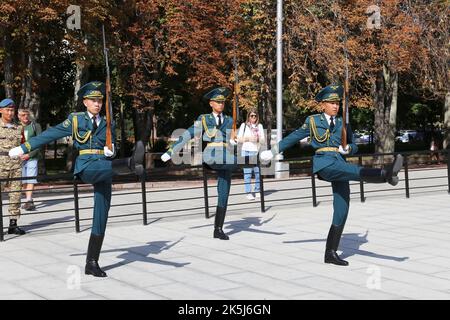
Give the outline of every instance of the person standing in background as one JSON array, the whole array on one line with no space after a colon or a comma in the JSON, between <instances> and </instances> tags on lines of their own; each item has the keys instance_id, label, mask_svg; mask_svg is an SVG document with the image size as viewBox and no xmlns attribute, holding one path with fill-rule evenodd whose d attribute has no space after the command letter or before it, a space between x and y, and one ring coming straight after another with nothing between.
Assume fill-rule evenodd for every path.
<instances>
[{"instance_id":1,"label":"person standing in background","mask_svg":"<svg viewBox=\"0 0 450 320\"><path fill-rule=\"evenodd\" d=\"M15 121L14 117L15 111L15 104L13 100L8 98L0 101L0 111L1 115L0 124L0 179L14 179L21 178L22 173L21 166L22 161L20 158L12 159L8 156L9 149L19 144L24 142L23 133L23 127ZM9 203L9 214L10 222L8 230L8 234L22 235L26 232L18 226L17 222L20 216L20 204L21 184L21 180L7 180L2 182L2 192L4 184L7 189L8 187Z\"/></svg>"},{"instance_id":2,"label":"person standing in background","mask_svg":"<svg viewBox=\"0 0 450 320\"><path fill-rule=\"evenodd\" d=\"M30 109L18 109L18 116L21 123L24 128L24 137L26 141L42 132L40 125L31 119ZM22 155L21 158L23 160L22 167L22 177L34 177L38 175L38 162L41 158L41 154L40 149L37 149L27 154ZM29 211L35 210L35 206L32 197L34 189L34 186L38 181L34 178L26 180L22 180L23 188L21 189L25 191L26 198L25 202L22 206L22 209Z\"/></svg>"},{"instance_id":3,"label":"person standing in background","mask_svg":"<svg viewBox=\"0 0 450 320\"><path fill-rule=\"evenodd\" d=\"M256 157L259 151L260 145L266 142L263 125L259 123L259 117L256 110L249 110L247 117L246 122L241 125L237 135L238 143L242 144L241 156L247 159L257 159ZM254 167L246 167L243 169L244 173L244 183L246 196L248 200L253 200L260 197L260 172L259 167L255 165ZM255 185L254 189L255 197L252 193L252 184L251 186L252 172L255 176Z\"/></svg>"}]
</instances>

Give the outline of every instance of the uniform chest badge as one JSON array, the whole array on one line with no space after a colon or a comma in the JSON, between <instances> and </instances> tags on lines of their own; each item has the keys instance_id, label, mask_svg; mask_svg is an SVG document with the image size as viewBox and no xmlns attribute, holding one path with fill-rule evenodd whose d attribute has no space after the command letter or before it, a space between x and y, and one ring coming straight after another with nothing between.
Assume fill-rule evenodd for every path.
<instances>
[{"instance_id":1,"label":"uniform chest badge","mask_svg":"<svg viewBox=\"0 0 450 320\"><path fill-rule=\"evenodd\" d=\"M70 120L66 119L63 123L63 127L67 128L68 127L69 127L71 123Z\"/></svg>"}]
</instances>

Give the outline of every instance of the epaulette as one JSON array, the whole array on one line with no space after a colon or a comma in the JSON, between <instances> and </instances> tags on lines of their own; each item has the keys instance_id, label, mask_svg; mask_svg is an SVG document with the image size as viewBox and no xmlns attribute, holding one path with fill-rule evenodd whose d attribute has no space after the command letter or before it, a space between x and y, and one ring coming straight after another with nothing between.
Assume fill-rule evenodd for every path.
<instances>
[{"instance_id":1,"label":"epaulette","mask_svg":"<svg viewBox=\"0 0 450 320\"><path fill-rule=\"evenodd\" d=\"M71 116L73 117L74 116L81 116L85 114L85 112L74 112L69 115Z\"/></svg>"},{"instance_id":2,"label":"epaulette","mask_svg":"<svg viewBox=\"0 0 450 320\"><path fill-rule=\"evenodd\" d=\"M319 113L321 114L316 114L309 116L315 119L314 120L320 121L318 120L324 120L324 116L323 113Z\"/></svg>"}]
</instances>

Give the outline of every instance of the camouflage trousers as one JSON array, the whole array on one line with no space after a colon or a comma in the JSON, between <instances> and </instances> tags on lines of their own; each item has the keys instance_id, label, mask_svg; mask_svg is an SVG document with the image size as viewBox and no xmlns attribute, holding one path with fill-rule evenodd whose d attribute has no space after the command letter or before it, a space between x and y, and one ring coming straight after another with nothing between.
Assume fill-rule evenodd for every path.
<instances>
[{"instance_id":1,"label":"camouflage trousers","mask_svg":"<svg viewBox=\"0 0 450 320\"><path fill-rule=\"evenodd\" d=\"M20 216L20 210L21 188L21 180L15 180L13 181L1 181L1 189L2 193L8 191L9 197L9 209L10 219L18 219ZM0 168L0 179L16 178L20 178L22 175L22 170L20 166L17 168L12 169L6 168Z\"/></svg>"}]
</instances>

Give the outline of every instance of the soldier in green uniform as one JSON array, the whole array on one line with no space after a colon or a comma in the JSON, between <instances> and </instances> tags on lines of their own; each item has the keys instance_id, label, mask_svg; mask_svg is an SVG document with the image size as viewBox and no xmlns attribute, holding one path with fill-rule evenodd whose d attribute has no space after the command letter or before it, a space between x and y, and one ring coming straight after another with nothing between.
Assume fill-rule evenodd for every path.
<instances>
[{"instance_id":1,"label":"soldier in green uniform","mask_svg":"<svg viewBox=\"0 0 450 320\"><path fill-rule=\"evenodd\" d=\"M226 99L231 94L228 88L221 87L216 88L204 95L204 99L209 102L213 112L208 114L203 114L198 117L197 122L201 124L200 133L203 147L202 158L204 165L217 172L218 178L218 183L217 187L218 193L218 201L216 211L213 237L223 240L229 240L229 237L223 232L223 228L227 207L230 188L232 171L237 168L237 161L234 154L229 147L235 144L234 140L229 139L231 132L233 121L231 117L223 114ZM174 154L177 154L188 141L193 138L196 133L196 126L192 125L185 132L174 145L172 148L162 155L161 159L165 162L172 158Z\"/></svg>"},{"instance_id":2,"label":"soldier in green uniform","mask_svg":"<svg viewBox=\"0 0 450 320\"><path fill-rule=\"evenodd\" d=\"M319 178L331 182L333 193L333 220L327 238L324 262L339 265L348 265L347 261L341 259L336 253L348 214L350 197L349 181L363 181L371 183L388 183L395 186L398 182L398 173L403 165L403 157L399 154L388 168L384 169L360 167L346 162L345 155L357 153L358 147L353 141L351 127L347 127L347 148L342 148L341 129L344 124L342 118L337 116L343 93L342 86L331 85L322 89L316 96L316 101L320 103L324 113L313 115L308 117L302 127L298 129L283 139L271 150L263 151L260 156L262 161L270 161L274 155L291 147L306 137L311 137L311 144L315 151L313 159L313 173L318 174Z\"/></svg>"},{"instance_id":3,"label":"soldier in green uniform","mask_svg":"<svg viewBox=\"0 0 450 320\"><path fill-rule=\"evenodd\" d=\"M5 99L0 102L0 112L2 116L0 120L0 178L4 179L13 178L19 178L22 176L21 159L12 159L8 157L8 151L13 147L21 143L23 139L23 127L14 121L15 106L13 99ZM17 226L17 221L20 216L20 200L21 180L12 180L7 182L2 182L2 185L9 187L9 208L10 222L8 230L8 234L12 234L21 235L26 234L24 230Z\"/></svg>"},{"instance_id":4,"label":"soldier in green uniform","mask_svg":"<svg viewBox=\"0 0 450 320\"><path fill-rule=\"evenodd\" d=\"M115 155L114 144L111 151L106 145L106 118L99 115L102 107L105 87L102 82L95 81L86 84L79 90L78 94L86 108L85 112L71 113L65 121L54 127L50 128L38 135L29 139L26 143L10 150L9 155L13 158L32 151L55 140L68 136L72 136L74 140L74 147L79 150L79 155L76 160L74 171L74 175L78 176L83 182L93 184L94 188L94 202L93 223L87 253L85 273L98 277L106 277L106 273L100 268L98 261L105 233L107 219L110 207L113 175L117 174L134 172L138 175L143 174L143 163L145 151L143 143L138 141L130 158L110 160ZM112 124L113 141L115 141L114 131L114 124Z\"/></svg>"}]
</instances>

